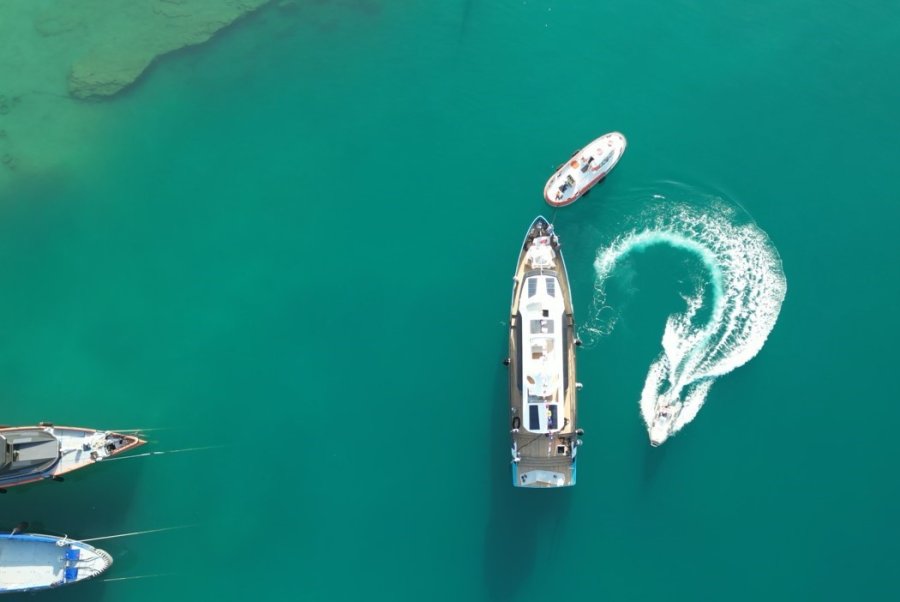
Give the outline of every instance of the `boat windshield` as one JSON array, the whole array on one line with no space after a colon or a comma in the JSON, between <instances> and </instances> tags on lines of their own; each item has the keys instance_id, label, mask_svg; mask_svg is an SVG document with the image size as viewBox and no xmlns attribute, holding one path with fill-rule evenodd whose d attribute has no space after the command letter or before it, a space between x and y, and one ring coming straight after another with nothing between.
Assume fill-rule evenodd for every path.
<instances>
[{"instance_id":1,"label":"boat windshield","mask_svg":"<svg viewBox=\"0 0 900 602\"><path fill-rule=\"evenodd\" d=\"M43 470L57 461L59 457L59 441L52 435L39 430L22 430L0 436L0 477L16 473L30 472Z\"/></svg>"},{"instance_id":2,"label":"boat windshield","mask_svg":"<svg viewBox=\"0 0 900 602\"><path fill-rule=\"evenodd\" d=\"M11 463L12 459L12 451L9 445L4 437L0 434L0 471L2 471L7 465Z\"/></svg>"}]
</instances>

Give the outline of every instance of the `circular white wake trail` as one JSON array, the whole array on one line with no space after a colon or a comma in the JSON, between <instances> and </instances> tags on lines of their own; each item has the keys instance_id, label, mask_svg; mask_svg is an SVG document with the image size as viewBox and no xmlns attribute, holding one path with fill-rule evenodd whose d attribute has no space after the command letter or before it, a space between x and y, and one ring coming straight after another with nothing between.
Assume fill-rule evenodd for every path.
<instances>
[{"instance_id":1,"label":"circular white wake trail","mask_svg":"<svg viewBox=\"0 0 900 602\"><path fill-rule=\"evenodd\" d=\"M650 366L640 400L640 409L654 445L659 445L693 419L702 406L715 379L746 363L759 352L776 322L786 291L786 282L778 253L765 233L749 220L738 224L736 211L720 201L702 210L687 204L669 202L655 205L642 216L641 223L652 225L631 229L598 251L594 265L596 273L594 321L586 328L589 339L610 332L616 320L606 302L606 283L622 260L631 253L660 244L697 256L704 267L694 294L684 296L686 306L684 312L668 316L663 333L661 354ZM706 322L697 325L697 316L704 303L711 304Z\"/></svg>"}]
</instances>

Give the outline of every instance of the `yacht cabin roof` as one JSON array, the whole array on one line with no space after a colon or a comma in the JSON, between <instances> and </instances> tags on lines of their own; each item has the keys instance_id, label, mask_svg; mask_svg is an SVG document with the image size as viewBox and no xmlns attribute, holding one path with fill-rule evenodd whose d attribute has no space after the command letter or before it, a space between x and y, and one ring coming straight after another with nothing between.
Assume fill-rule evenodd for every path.
<instances>
[{"instance_id":1,"label":"yacht cabin roof","mask_svg":"<svg viewBox=\"0 0 900 602\"><path fill-rule=\"evenodd\" d=\"M556 268L552 248L540 239L536 239L527 256L532 268L539 268L526 276L519 305L522 328L521 364L525 389L522 399L522 413L525 430L542 434L557 431L564 427L559 418L563 415L564 391L563 364L565 351L562 338L564 329L564 305L558 280L554 272L546 272L542 270Z\"/></svg>"}]
</instances>

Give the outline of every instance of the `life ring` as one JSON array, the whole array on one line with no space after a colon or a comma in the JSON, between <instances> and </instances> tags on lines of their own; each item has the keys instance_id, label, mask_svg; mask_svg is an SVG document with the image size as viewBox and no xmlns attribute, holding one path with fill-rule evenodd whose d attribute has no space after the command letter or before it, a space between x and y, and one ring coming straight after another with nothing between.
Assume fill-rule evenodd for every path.
<instances>
[{"instance_id":1,"label":"life ring","mask_svg":"<svg viewBox=\"0 0 900 602\"><path fill-rule=\"evenodd\" d=\"M577 168L579 164L578 160L573 160L570 162L570 166L573 168Z\"/></svg>"}]
</instances>

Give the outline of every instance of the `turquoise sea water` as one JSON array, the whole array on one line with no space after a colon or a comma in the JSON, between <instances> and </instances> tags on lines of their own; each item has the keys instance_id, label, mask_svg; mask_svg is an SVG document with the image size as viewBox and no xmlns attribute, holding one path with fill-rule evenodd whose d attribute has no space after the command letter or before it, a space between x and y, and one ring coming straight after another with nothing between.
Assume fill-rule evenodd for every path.
<instances>
[{"instance_id":1,"label":"turquoise sea water","mask_svg":"<svg viewBox=\"0 0 900 602\"><path fill-rule=\"evenodd\" d=\"M188 529L103 542L116 561L109 578L161 575L141 580L89 583L40 596L71 600L245 599L350 600L543 600L562 595L587 600L795 600L896 599L900 495L892 436L900 415L893 365L897 332L897 207L900 85L895 75L900 12L893 2L825 6L816 2L712 3L482 2L402 3L350 0L267 8L205 45L161 60L136 88L104 104L106 129L84 144L98 159L75 177L20 181L0 199L0 423L25 424L41 421L111 428L152 427L150 451L221 444L221 449L107 463L57 482L13 489L0 498L3 529L27 519L33 528L82 538L181 525ZM637 406L649 365L659 355L666 317L684 310L685 288L707 274L695 255L661 245L630 254L610 277L607 304L617 322L579 353L580 421L586 432L575 489L521 492L509 486L505 384L506 324L512 273L523 231L539 212L553 218L564 246L580 324L594 324L597 252L641 220L655 193L669 199L676 193L703 213L713 195L751 215L780 253L789 289L777 323L758 357L715 381L697 418L664 446L651 450ZM540 199L543 184L556 165L593 137L613 129L626 134L630 147L610 178L579 203L555 213Z\"/></svg>"}]
</instances>

